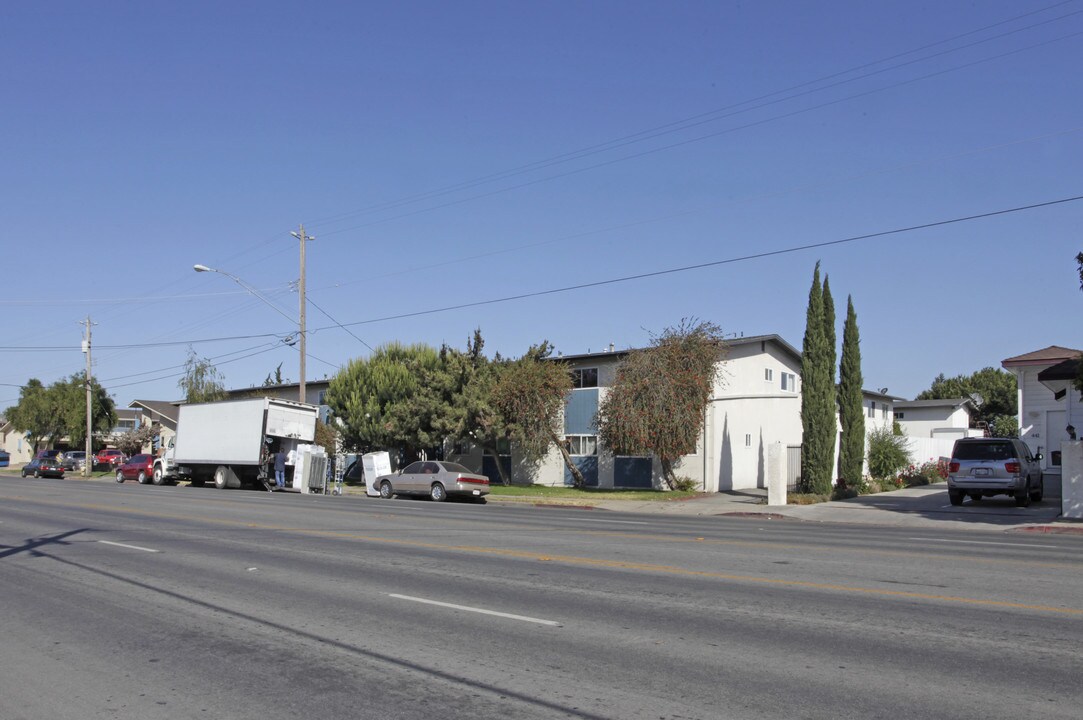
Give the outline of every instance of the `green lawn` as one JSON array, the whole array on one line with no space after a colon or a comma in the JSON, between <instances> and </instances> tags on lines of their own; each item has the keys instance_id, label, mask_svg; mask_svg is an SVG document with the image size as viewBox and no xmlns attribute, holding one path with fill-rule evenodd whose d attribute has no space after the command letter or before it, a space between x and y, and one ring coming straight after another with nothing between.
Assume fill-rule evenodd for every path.
<instances>
[{"instance_id":1,"label":"green lawn","mask_svg":"<svg viewBox=\"0 0 1083 720\"><path fill-rule=\"evenodd\" d=\"M490 484L490 495L498 497L513 497L552 499L604 500L652 501L677 501L702 494L694 491L670 491L610 489L588 488L578 489L571 487L555 487L538 485L526 486L505 486L498 484Z\"/></svg>"}]
</instances>

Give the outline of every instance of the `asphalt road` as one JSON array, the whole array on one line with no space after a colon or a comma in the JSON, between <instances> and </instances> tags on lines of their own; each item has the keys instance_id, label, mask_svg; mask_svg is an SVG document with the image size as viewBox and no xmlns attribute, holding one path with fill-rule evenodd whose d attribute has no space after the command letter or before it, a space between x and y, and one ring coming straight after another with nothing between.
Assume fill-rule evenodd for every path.
<instances>
[{"instance_id":1,"label":"asphalt road","mask_svg":"<svg viewBox=\"0 0 1083 720\"><path fill-rule=\"evenodd\" d=\"M879 718L1078 718L1083 704L1083 536L1014 535L739 518L662 516L567 509L328 497L0 476L0 719L13 720L232 718Z\"/></svg>"}]
</instances>

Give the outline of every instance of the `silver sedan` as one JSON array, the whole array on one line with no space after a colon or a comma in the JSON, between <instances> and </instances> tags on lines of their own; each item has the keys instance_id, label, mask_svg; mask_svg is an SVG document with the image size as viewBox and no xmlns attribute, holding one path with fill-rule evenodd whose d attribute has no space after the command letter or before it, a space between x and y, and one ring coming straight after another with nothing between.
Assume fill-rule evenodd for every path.
<instances>
[{"instance_id":1,"label":"silver sedan","mask_svg":"<svg viewBox=\"0 0 1083 720\"><path fill-rule=\"evenodd\" d=\"M426 495L435 501L442 501L451 496L460 496L480 498L489 493L489 480L486 476L474 473L462 465L451 462L425 460L415 462L393 474L376 477L375 484L381 497L386 499L398 495Z\"/></svg>"}]
</instances>

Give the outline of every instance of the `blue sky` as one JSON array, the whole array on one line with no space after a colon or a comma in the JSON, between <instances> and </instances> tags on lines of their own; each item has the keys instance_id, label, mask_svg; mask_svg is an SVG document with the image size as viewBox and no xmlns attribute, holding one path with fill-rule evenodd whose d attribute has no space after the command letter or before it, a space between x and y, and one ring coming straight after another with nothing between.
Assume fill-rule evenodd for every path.
<instances>
[{"instance_id":1,"label":"blue sky","mask_svg":"<svg viewBox=\"0 0 1083 720\"><path fill-rule=\"evenodd\" d=\"M301 224L316 238L307 248L309 380L319 379L390 340L462 346L478 326L490 351L515 356L545 338L564 354L644 346L652 334L692 316L744 335L776 333L799 348L813 266L821 260L842 318L848 294L859 313L865 386L912 398L939 373L965 374L1047 345L1083 346L1077 319L1083 305L1073 257L1083 248L1081 201L564 292L560 288L784 250L1083 196L1083 2L679 2L398 2L392 3L190 2L4 3L0 10L3 102L0 106L0 222L3 229L3 338L0 342L0 408L13 404L29 377L48 383L83 370L81 321L92 318L94 372L122 407L134 399L173 399L188 348L216 362L229 387L256 386L281 363L284 377L298 380L298 351L280 340L296 331L299 243L289 233ZM196 262L221 269L254 286L280 313L223 275L192 272Z\"/></svg>"}]
</instances>

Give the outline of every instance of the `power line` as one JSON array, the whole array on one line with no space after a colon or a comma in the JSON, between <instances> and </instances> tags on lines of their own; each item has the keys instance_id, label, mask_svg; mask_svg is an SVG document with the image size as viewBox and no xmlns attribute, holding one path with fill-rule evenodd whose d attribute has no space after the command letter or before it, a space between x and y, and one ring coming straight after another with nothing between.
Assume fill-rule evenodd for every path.
<instances>
[{"instance_id":1,"label":"power line","mask_svg":"<svg viewBox=\"0 0 1083 720\"><path fill-rule=\"evenodd\" d=\"M514 191L622 163L777 121L786 119L915 83L1021 53L1083 35L1082 30L1027 46L922 75L795 110L752 121L746 123L600 162L458 199L335 230L326 230L321 233L322 237L370 227L392 221L419 215ZM773 101L750 109L756 109L780 102Z\"/></svg>"},{"instance_id":2,"label":"power line","mask_svg":"<svg viewBox=\"0 0 1083 720\"><path fill-rule=\"evenodd\" d=\"M475 307L555 294L689 271L703 268L735 263L860 241L1003 215L1083 200L1083 195L944 220L828 241L808 244L721 260L707 262L615 278L516 295L370 319L345 324L353 326L420 316L460 309ZM320 330L330 328L316 328Z\"/></svg>"},{"instance_id":3,"label":"power line","mask_svg":"<svg viewBox=\"0 0 1083 720\"><path fill-rule=\"evenodd\" d=\"M307 301L315 307L329 319L339 328L343 330L360 342L363 345L371 351L374 351L372 347L333 317L325 310L314 302L306 295Z\"/></svg>"},{"instance_id":4,"label":"power line","mask_svg":"<svg viewBox=\"0 0 1083 720\"><path fill-rule=\"evenodd\" d=\"M348 218L397 208L577 160L678 132L865 79L904 67L981 45L1083 13L1075 11L968 43L849 78L823 85L827 81L948 43L1077 1L1067 0L1059 3L940 41L863 64L784 89L767 93L756 97L591 146L474 179L314 221L310 224L337 222ZM777 116L755 123L658 148L664 150L714 137L723 133L789 117L800 112L808 112L834 104L969 67L1074 36L1070 35L929 74L798 111ZM658 150L629 156L502 189L356 226L323 231L322 236L336 234L390 220L406 217L521 188L649 154Z\"/></svg>"},{"instance_id":5,"label":"power line","mask_svg":"<svg viewBox=\"0 0 1083 720\"><path fill-rule=\"evenodd\" d=\"M689 271L703 268L737 263L808 250L845 244L994 217L1075 202L1083 200L1083 195L1074 196L898 228L833 240L807 244L747 255L614 278L592 282L437 308L315 328L313 332L413 317L555 294ZM229 336L169 342L101 346L97 348L130 349L188 345L283 336L271 333ZM74 346L0 347L0 351L74 351Z\"/></svg>"}]
</instances>

